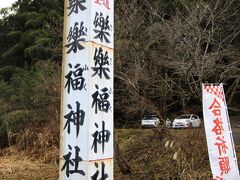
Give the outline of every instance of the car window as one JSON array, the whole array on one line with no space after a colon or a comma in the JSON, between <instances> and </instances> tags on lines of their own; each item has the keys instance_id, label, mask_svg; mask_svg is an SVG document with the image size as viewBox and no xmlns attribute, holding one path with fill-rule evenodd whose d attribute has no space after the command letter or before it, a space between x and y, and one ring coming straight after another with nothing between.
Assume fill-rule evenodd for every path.
<instances>
[{"instance_id":1,"label":"car window","mask_svg":"<svg viewBox=\"0 0 240 180\"><path fill-rule=\"evenodd\" d=\"M193 115L194 120L195 119L197 119L199 118L195 115Z\"/></svg>"},{"instance_id":2,"label":"car window","mask_svg":"<svg viewBox=\"0 0 240 180\"><path fill-rule=\"evenodd\" d=\"M157 118L156 115L149 115L144 118L145 119L156 119Z\"/></svg>"},{"instance_id":3,"label":"car window","mask_svg":"<svg viewBox=\"0 0 240 180\"><path fill-rule=\"evenodd\" d=\"M151 117L148 119L156 119L156 117Z\"/></svg>"},{"instance_id":4,"label":"car window","mask_svg":"<svg viewBox=\"0 0 240 180\"><path fill-rule=\"evenodd\" d=\"M176 118L178 119L189 119L190 117L190 115L182 115L178 117Z\"/></svg>"}]
</instances>

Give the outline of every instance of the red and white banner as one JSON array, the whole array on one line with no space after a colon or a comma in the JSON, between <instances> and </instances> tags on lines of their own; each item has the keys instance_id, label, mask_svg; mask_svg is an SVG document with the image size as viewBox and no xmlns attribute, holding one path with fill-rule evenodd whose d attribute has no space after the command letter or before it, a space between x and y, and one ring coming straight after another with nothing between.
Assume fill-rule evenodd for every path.
<instances>
[{"instance_id":1,"label":"red and white banner","mask_svg":"<svg viewBox=\"0 0 240 180\"><path fill-rule=\"evenodd\" d=\"M210 161L211 168L214 180L238 180L240 179L238 167L236 154L234 146L233 138L226 104L224 92L222 84L216 85L202 84L203 96L203 107L204 123L207 141L209 157Z\"/></svg>"}]
</instances>

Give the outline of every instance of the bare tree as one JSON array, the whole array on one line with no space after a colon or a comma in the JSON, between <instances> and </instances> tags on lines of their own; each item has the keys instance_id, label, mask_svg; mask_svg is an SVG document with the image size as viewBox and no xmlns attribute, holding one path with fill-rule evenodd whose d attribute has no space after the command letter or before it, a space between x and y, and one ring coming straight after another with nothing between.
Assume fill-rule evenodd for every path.
<instances>
[{"instance_id":1,"label":"bare tree","mask_svg":"<svg viewBox=\"0 0 240 180\"><path fill-rule=\"evenodd\" d=\"M239 90L239 65L240 55L239 50L240 28L238 19L240 18L240 2L236 0L232 0L229 2L218 1L213 3L200 1L190 8L186 2L182 1L179 9L176 8L172 9L173 14L167 15L161 10L159 1L142 1L142 4L136 0L132 0L127 3L121 3L117 2L116 15L116 48L115 52L116 104L117 111L127 114L131 118L150 112L157 113L163 120L168 113L197 112L201 111L201 82L218 83L222 82L226 84L227 92L229 99L228 103L231 103L235 95Z\"/></svg>"}]
</instances>

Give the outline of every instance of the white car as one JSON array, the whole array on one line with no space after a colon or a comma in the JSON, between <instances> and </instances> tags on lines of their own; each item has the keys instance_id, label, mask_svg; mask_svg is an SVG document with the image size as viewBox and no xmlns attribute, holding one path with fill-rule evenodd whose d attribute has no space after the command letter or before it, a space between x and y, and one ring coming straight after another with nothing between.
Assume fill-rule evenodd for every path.
<instances>
[{"instance_id":1,"label":"white car","mask_svg":"<svg viewBox=\"0 0 240 180\"><path fill-rule=\"evenodd\" d=\"M172 128L187 128L196 127L200 127L201 123L201 121L199 117L197 115L193 114L185 114L187 115L182 115L174 119L173 123L172 124Z\"/></svg>"},{"instance_id":2,"label":"white car","mask_svg":"<svg viewBox=\"0 0 240 180\"><path fill-rule=\"evenodd\" d=\"M156 115L148 115L142 119L141 123L141 127L158 127L158 126L160 122L159 117L158 119Z\"/></svg>"}]
</instances>

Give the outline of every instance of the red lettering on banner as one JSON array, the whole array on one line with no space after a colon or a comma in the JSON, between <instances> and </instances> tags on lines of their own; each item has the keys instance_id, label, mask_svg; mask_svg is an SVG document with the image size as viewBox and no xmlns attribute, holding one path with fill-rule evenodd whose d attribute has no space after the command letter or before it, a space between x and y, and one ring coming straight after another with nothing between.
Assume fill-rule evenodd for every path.
<instances>
[{"instance_id":1,"label":"red lettering on banner","mask_svg":"<svg viewBox=\"0 0 240 180\"><path fill-rule=\"evenodd\" d=\"M221 177L217 176L212 180L223 180L223 178Z\"/></svg>"},{"instance_id":2,"label":"red lettering on banner","mask_svg":"<svg viewBox=\"0 0 240 180\"><path fill-rule=\"evenodd\" d=\"M210 109L215 108L213 109L220 108L221 108L220 104L216 99L215 97L214 100L214 101L209 108Z\"/></svg>"},{"instance_id":3,"label":"red lettering on banner","mask_svg":"<svg viewBox=\"0 0 240 180\"><path fill-rule=\"evenodd\" d=\"M100 5L104 5L109 11L110 9L109 4L109 0L95 0L95 4L96 3Z\"/></svg>"},{"instance_id":4,"label":"red lettering on banner","mask_svg":"<svg viewBox=\"0 0 240 180\"><path fill-rule=\"evenodd\" d=\"M222 124L223 124L221 118L217 118L214 120L213 121L215 124L214 128L212 129L212 133L213 132L217 135L222 135L222 133L224 130Z\"/></svg>"},{"instance_id":5,"label":"red lettering on banner","mask_svg":"<svg viewBox=\"0 0 240 180\"><path fill-rule=\"evenodd\" d=\"M221 116L221 110L219 109L216 109L212 110L212 111L215 117L216 116Z\"/></svg>"},{"instance_id":6,"label":"red lettering on banner","mask_svg":"<svg viewBox=\"0 0 240 180\"><path fill-rule=\"evenodd\" d=\"M228 174L231 169L229 160L229 156L225 156L228 154L228 147L226 141L224 137L224 131L222 117L222 109L221 105L216 97L220 98L215 92L211 93L215 95L213 100L211 104L208 109L211 111L214 118L212 121L212 130L211 130L214 134L216 138L216 140L214 143L214 144L218 150L218 161L219 165L218 167L220 171L218 176L213 177L214 180L223 180L223 174ZM224 98L221 98L223 100L224 102ZM207 89L207 88L208 87L204 88Z\"/></svg>"},{"instance_id":7,"label":"red lettering on banner","mask_svg":"<svg viewBox=\"0 0 240 180\"><path fill-rule=\"evenodd\" d=\"M227 173L231 170L229 162L229 157L220 157L218 158L219 160L219 164L221 172L221 175L225 174L229 174Z\"/></svg>"},{"instance_id":8,"label":"red lettering on banner","mask_svg":"<svg viewBox=\"0 0 240 180\"><path fill-rule=\"evenodd\" d=\"M220 104L215 97L214 100L210 107L208 108L210 109L214 109L212 111L215 117L216 116L221 116L221 108Z\"/></svg>"},{"instance_id":9,"label":"red lettering on banner","mask_svg":"<svg viewBox=\"0 0 240 180\"><path fill-rule=\"evenodd\" d=\"M218 150L220 157L222 154L222 153L226 154L226 150L229 148L226 146L226 140L225 142L224 137L223 135L222 140L220 136L219 136L215 139L221 142L219 142L214 144L214 145L218 146Z\"/></svg>"}]
</instances>

